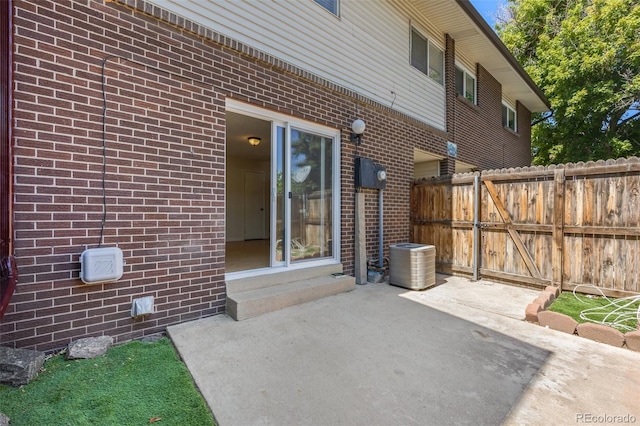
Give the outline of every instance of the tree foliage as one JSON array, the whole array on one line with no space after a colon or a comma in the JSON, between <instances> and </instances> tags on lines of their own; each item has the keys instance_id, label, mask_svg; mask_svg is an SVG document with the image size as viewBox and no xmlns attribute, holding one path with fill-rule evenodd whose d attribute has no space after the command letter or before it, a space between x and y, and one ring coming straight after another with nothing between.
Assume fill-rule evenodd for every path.
<instances>
[{"instance_id":1,"label":"tree foliage","mask_svg":"<svg viewBox=\"0 0 640 426\"><path fill-rule=\"evenodd\" d=\"M291 166L292 170L292 192L297 194L304 193L310 194L312 192L331 188L332 170L332 139L321 136L293 129L292 132L292 162ZM303 173L301 177L296 178L296 171L304 168L308 168L307 174ZM324 187L320 187L322 182L324 182Z\"/></svg>"},{"instance_id":2,"label":"tree foliage","mask_svg":"<svg viewBox=\"0 0 640 426\"><path fill-rule=\"evenodd\" d=\"M636 0L509 0L502 21L496 27L502 40L545 93L552 105L552 111L538 118L539 122L532 130L532 143L535 164L545 164L582 161L640 155L640 2Z\"/></svg>"}]
</instances>

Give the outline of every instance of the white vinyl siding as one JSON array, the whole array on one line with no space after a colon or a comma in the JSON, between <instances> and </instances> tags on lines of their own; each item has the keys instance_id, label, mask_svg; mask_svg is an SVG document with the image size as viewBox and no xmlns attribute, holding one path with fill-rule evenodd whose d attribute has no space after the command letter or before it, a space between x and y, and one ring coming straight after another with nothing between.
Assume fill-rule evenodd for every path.
<instances>
[{"instance_id":1,"label":"white vinyl siding","mask_svg":"<svg viewBox=\"0 0 640 426\"><path fill-rule=\"evenodd\" d=\"M413 70L410 64L410 44L408 40L411 18L407 10L398 8L394 3L385 1L364 2L356 1L341 1L339 7L340 19L322 11L314 1L292 1L274 2L270 1L198 0L150 0L160 6L222 34L386 105L441 130L445 130L445 91L443 86ZM444 33L435 40L432 33L426 33L440 47L444 38Z\"/></svg>"},{"instance_id":2,"label":"white vinyl siding","mask_svg":"<svg viewBox=\"0 0 640 426\"><path fill-rule=\"evenodd\" d=\"M427 162L419 163L414 164L414 179L418 180L419 179L426 178L435 177L440 175L440 160L435 160Z\"/></svg>"}]
</instances>

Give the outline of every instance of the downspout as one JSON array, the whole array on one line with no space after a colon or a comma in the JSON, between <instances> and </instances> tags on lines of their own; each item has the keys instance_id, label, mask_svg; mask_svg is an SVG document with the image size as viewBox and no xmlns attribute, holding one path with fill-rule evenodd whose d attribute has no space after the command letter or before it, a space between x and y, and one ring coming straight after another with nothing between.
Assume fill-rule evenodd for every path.
<instances>
[{"instance_id":1,"label":"downspout","mask_svg":"<svg viewBox=\"0 0 640 426\"><path fill-rule=\"evenodd\" d=\"M13 86L13 75L12 71L13 63L13 42L12 32L13 6L11 0L0 2L3 8L0 12L0 120L0 255L0 320L2 319L8 307L17 283L17 269L13 253L13 201L12 197L13 179L12 120L13 98L12 94Z\"/></svg>"},{"instance_id":2,"label":"downspout","mask_svg":"<svg viewBox=\"0 0 640 426\"><path fill-rule=\"evenodd\" d=\"M12 118L13 100L12 92L13 88L13 75L12 71L13 61L13 44L12 29L13 9L12 0L1 2L3 9L0 16L1 45L0 50L3 54L0 60L0 81L2 97L2 103L0 107L0 120L2 120L2 128L0 132L0 138L2 138L0 157L0 171L2 175L0 179L0 220L2 224L0 228L0 257L10 256L13 251L13 208L12 191L13 187L12 176L13 165L12 134L13 122Z\"/></svg>"},{"instance_id":3,"label":"downspout","mask_svg":"<svg viewBox=\"0 0 640 426\"><path fill-rule=\"evenodd\" d=\"M14 80L13 69L14 58L13 51L13 0L7 0L7 6L9 15L8 26L8 66L7 70L8 74L8 95L7 99L8 107L7 111L9 124L7 129L8 133L9 149L8 158L9 156L9 233L9 254L13 256L15 239L14 230L14 208L13 185L13 147L14 143L13 136L13 112L14 108L13 97Z\"/></svg>"}]
</instances>

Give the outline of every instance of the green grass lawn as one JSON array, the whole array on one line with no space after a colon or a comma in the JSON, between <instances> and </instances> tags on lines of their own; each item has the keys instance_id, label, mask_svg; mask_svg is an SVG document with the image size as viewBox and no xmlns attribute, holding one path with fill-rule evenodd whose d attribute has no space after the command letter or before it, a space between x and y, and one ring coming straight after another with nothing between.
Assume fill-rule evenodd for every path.
<instances>
[{"instance_id":1,"label":"green grass lawn","mask_svg":"<svg viewBox=\"0 0 640 426\"><path fill-rule=\"evenodd\" d=\"M640 304L640 302L623 299L618 299L587 295L577 293L576 295L569 291L565 291L551 305L548 310L565 314L573 318L580 323L589 322L602 322L614 327L623 333L635 330L637 326L637 314Z\"/></svg>"},{"instance_id":2,"label":"green grass lawn","mask_svg":"<svg viewBox=\"0 0 640 426\"><path fill-rule=\"evenodd\" d=\"M11 426L28 425L143 425L153 423L160 425L214 425L215 421L203 398L197 390L185 365L179 358L169 339L163 338L153 343L133 342L111 348L105 355L94 359L64 361L63 355L53 357L47 361L36 379L27 385L19 388L0 385L0 411L11 417Z\"/></svg>"}]
</instances>

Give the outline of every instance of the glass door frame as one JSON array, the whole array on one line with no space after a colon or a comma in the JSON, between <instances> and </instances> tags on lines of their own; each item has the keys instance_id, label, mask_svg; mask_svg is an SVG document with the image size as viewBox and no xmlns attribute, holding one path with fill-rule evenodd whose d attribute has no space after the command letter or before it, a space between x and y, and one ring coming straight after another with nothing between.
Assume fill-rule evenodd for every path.
<instances>
[{"instance_id":1,"label":"glass door frame","mask_svg":"<svg viewBox=\"0 0 640 426\"><path fill-rule=\"evenodd\" d=\"M340 130L261 108L231 99L226 99L226 110L232 112L257 118L271 122L271 152L270 217L270 266L266 268L228 273L226 277L240 278L244 276L251 276L283 270L296 269L329 264L340 263L341 217L340 146L341 140ZM291 191L291 172L290 168L291 142L291 133L292 129L309 132L322 137L329 138L333 141L332 158L332 181L331 220L332 227L331 236L331 248L332 256L308 260L291 262L290 250L286 250L287 255L283 255L283 260L278 261L276 257L276 244L278 240L277 229L278 212L277 181L278 127L284 128L283 174L284 182L284 237L281 243L284 247L290 247L291 241L291 201L288 196Z\"/></svg>"}]
</instances>

